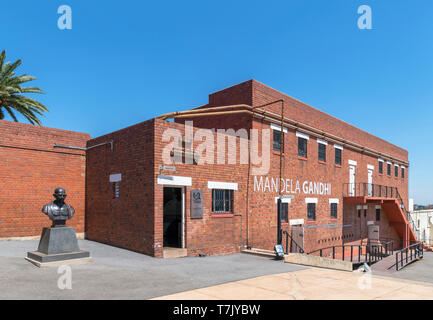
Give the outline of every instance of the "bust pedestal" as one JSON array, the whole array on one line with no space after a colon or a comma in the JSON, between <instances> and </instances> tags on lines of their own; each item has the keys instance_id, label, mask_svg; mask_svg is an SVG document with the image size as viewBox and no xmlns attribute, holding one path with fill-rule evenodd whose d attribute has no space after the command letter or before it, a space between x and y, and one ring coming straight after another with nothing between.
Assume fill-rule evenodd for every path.
<instances>
[{"instance_id":1,"label":"bust pedestal","mask_svg":"<svg viewBox=\"0 0 433 320\"><path fill-rule=\"evenodd\" d=\"M28 252L25 259L39 267L48 266L56 266L64 264L69 264L87 262L91 260L90 255L88 251L80 250L78 244L74 228L63 226L61 227L57 227L43 228L41 237L37 251Z\"/></svg>"}]
</instances>

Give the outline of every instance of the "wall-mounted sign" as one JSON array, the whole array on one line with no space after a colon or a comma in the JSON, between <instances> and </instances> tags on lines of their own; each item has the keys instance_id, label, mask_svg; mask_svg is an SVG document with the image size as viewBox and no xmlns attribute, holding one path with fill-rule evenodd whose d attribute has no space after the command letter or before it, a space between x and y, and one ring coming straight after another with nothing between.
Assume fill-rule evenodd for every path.
<instances>
[{"instance_id":1,"label":"wall-mounted sign","mask_svg":"<svg viewBox=\"0 0 433 320\"><path fill-rule=\"evenodd\" d=\"M190 216L192 219L203 218L203 192L200 190L191 190L191 212Z\"/></svg>"},{"instance_id":2,"label":"wall-mounted sign","mask_svg":"<svg viewBox=\"0 0 433 320\"><path fill-rule=\"evenodd\" d=\"M167 166L159 165L159 170L174 171L176 171L176 167L172 166Z\"/></svg>"}]
</instances>

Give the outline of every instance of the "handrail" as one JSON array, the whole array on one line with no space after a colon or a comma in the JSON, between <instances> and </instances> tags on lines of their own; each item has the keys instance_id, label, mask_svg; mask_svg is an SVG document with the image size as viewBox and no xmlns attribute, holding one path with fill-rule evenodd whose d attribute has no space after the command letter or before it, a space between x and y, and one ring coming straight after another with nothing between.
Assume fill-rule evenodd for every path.
<instances>
[{"instance_id":1,"label":"handrail","mask_svg":"<svg viewBox=\"0 0 433 320\"><path fill-rule=\"evenodd\" d=\"M285 253L287 254L289 253L289 249L288 240L290 238L290 247L291 249L294 243L297 249L296 252L303 253L304 253L304 251L302 247L296 243L296 242L285 229L282 233L286 235L286 240Z\"/></svg>"},{"instance_id":2,"label":"handrail","mask_svg":"<svg viewBox=\"0 0 433 320\"><path fill-rule=\"evenodd\" d=\"M418 259L423 257L423 244L422 242L418 242L416 243L408 246L398 251L396 251L396 264L395 262L396 271L403 268L418 258ZM410 253L410 260L409 257L409 251ZM400 259L399 261L399 257L400 255Z\"/></svg>"}]
</instances>

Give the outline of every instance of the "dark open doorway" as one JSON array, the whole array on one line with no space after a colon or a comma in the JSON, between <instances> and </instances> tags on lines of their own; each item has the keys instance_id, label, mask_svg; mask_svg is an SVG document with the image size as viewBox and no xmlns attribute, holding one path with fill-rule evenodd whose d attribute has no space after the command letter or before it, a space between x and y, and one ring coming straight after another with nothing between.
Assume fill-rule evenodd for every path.
<instances>
[{"instance_id":1,"label":"dark open doorway","mask_svg":"<svg viewBox=\"0 0 433 320\"><path fill-rule=\"evenodd\" d=\"M168 247L181 248L182 246L182 188L170 187L164 187L163 192L163 243L164 247Z\"/></svg>"}]
</instances>

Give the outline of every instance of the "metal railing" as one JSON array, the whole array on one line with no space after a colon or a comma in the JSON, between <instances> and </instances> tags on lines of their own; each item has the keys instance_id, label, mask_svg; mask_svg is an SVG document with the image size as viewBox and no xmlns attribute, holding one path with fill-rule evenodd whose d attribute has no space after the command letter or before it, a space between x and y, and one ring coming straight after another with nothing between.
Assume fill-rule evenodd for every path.
<instances>
[{"instance_id":1,"label":"metal railing","mask_svg":"<svg viewBox=\"0 0 433 320\"><path fill-rule=\"evenodd\" d=\"M286 236L285 241L285 253L287 254L291 252L302 253L304 253L304 251L302 247L295 242L297 241L293 240L293 239L288 232L284 230L282 234ZM289 244L289 238L290 240L290 247Z\"/></svg>"},{"instance_id":2,"label":"metal railing","mask_svg":"<svg viewBox=\"0 0 433 320\"><path fill-rule=\"evenodd\" d=\"M325 257L335 259L348 260L351 262L355 262L360 263L365 262L370 264L378 261L394 253L394 243L393 240L383 243L361 245L339 245L331 246L314 250L306 254L313 255L317 253L321 257Z\"/></svg>"},{"instance_id":3,"label":"metal railing","mask_svg":"<svg viewBox=\"0 0 433 320\"><path fill-rule=\"evenodd\" d=\"M395 266L397 271L403 268L412 262L418 259L423 258L423 246L422 242L418 242L396 252L396 261Z\"/></svg>"}]
</instances>

